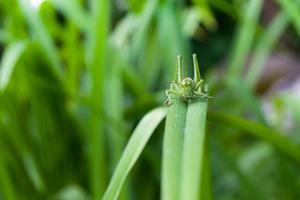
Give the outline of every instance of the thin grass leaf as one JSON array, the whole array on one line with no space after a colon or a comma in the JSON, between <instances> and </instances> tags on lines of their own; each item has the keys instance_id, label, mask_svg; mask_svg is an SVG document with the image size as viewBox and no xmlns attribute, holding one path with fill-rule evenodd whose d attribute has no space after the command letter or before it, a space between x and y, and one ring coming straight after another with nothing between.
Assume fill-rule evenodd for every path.
<instances>
[{"instance_id":1,"label":"thin grass leaf","mask_svg":"<svg viewBox=\"0 0 300 200\"><path fill-rule=\"evenodd\" d=\"M188 105L186 121L184 133L183 156L182 160L181 187L181 199L183 200L187 199L192 200L197 200L201 194L199 194L199 190L202 177L202 172L203 162L208 162L203 160L204 153L205 139L205 128L207 105L207 101L206 100L202 101L194 102Z\"/></svg>"},{"instance_id":2,"label":"thin grass leaf","mask_svg":"<svg viewBox=\"0 0 300 200\"><path fill-rule=\"evenodd\" d=\"M33 147L28 145L27 140L31 137L26 137L27 130L20 124L20 116L18 116L16 108L19 106L16 102L11 100L8 98L2 98L1 105L4 106L6 111L3 112L1 116L2 117L4 116L5 112L9 112L10 119L9 124L1 124L4 130L0 130L4 133L1 136L1 140L6 141L10 141L11 145L13 145L15 152L12 154L16 157L21 159L20 163L23 163L19 166L25 171L21 173L26 176L22 177L19 177L19 180L26 178L33 186L35 190L41 194L46 191L46 185L40 169L39 169L37 164L37 160L31 152L35 150ZM24 112L21 118L26 121L24 118ZM43 118L47 122L47 117L46 119L44 115ZM1 157L1 152L0 155Z\"/></svg>"},{"instance_id":3,"label":"thin grass leaf","mask_svg":"<svg viewBox=\"0 0 300 200\"><path fill-rule=\"evenodd\" d=\"M283 96L281 98L283 99L285 106L289 108L291 111L293 116L294 122L295 130L300 130L300 113L299 100L299 96L297 96L297 93L294 93L289 95L283 94ZM299 142L300 144L300 139L297 133L295 133L293 134L298 144Z\"/></svg>"},{"instance_id":4,"label":"thin grass leaf","mask_svg":"<svg viewBox=\"0 0 300 200\"><path fill-rule=\"evenodd\" d=\"M208 115L209 119L215 122L220 123L226 124L228 126L235 127L246 132L266 141L270 143L271 144L290 158L299 164L300 164L300 147L282 134L282 133L275 131L265 126L255 122L247 120L244 119L233 115L222 113L211 113Z\"/></svg>"},{"instance_id":5,"label":"thin grass leaf","mask_svg":"<svg viewBox=\"0 0 300 200\"><path fill-rule=\"evenodd\" d=\"M103 200L116 200L118 197L125 180L133 166L139 157L147 142L157 126L165 116L166 112L165 108L157 108L145 115L140 122L134 131L128 143L116 168L112 178L106 191L103 197Z\"/></svg>"},{"instance_id":6,"label":"thin grass leaf","mask_svg":"<svg viewBox=\"0 0 300 200\"><path fill-rule=\"evenodd\" d=\"M38 13L38 10L32 6L30 2L27 0L18 0L19 4L20 7L24 15L27 22L32 29L34 34L37 38L40 44L43 48L48 58L48 62L50 62L53 72L60 80L62 80L63 74L63 70L60 62L58 53L52 40Z\"/></svg>"},{"instance_id":7,"label":"thin grass leaf","mask_svg":"<svg viewBox=\"0 0 300 200\"><path fill-rule=\"evenodd\" d=\"M253 89L256 85L259 79L263 69L265 63L271 52L273 48L275 43L277 42L283 31L284 31L288 24L288 17L286 13L280 12L276 17L269 26L262 36L258 42L258 44L255 49L254 52L253 58L249 67L249 70L246 77L246 81L249 86Z\"/></svg>"},{"instance_id":8,"label":"thin grass leaf","mask_svg":"<svg viewBox=\"0 0 300 200\"><path fill-rule=\"evenodd\" d=\"M142 8L145 3L145 0L128 0L127 3L130 10L130 11L138 13Z\"/></svg>"},{"instance_id":9,"label":"thin grass leaf","mask_svg":"<svg viewBox=\"0 0 300 200\"><path fill-rule=\"evenodd\" d=\"M16 192L10 176L9 173L6 163L2 154L2 151L5 149L0 148L0 182L1 190L0 188L1 193L2 193L0 197L4 197L4 199L11 200L16 200L17 198Z\"/></svg>"},{"instance_id":10,"label":"thin grass leaf","mask_svg":"<svg viewBox=\"0 0 300 200\"><path fill-rule=\"evenodd\" d=\"M172 105L170 105L168 109L165 127L163 142L162 172L161 195L162 200L175 200L180 199L179 193L180 191L181 168L182 158L183 139L187 108L185 102L181 101L179 97L172 96ZM177 69L175 74L174 81L181 82L182 72L182 66L181 59L182 58L178 57L178 62ZM172 89L172 83L171 86Z\"/></svg>"},{"instance_id":11,"label":"thin grass leaf","mask_svg":"<svg viewBox=\"0 0 300 200\"><path fill-rule=\"evenodd\" d=\"M241 75L241 72L246 59L251 47L255 34L257 27L257 23L259 18L262 5L263 1L259 0L248 0L245 4L243 8L243 12L246 14L243 17L240 25L238 28L235 42L233 50L229 64L228 79L233 79Z\"/></svg>"},{"instance_id":12,"label":"thin grass leaf","mask_svg":"<svg viewBox=\"0 0 300 200\"><path fill-rule=\"evenodd\" d=\"M152 88L155 87L155 83L157 83L157 78L161 69L161 61L160 56L161 58L161 54L158 50L157 52L157 46L158 48L159 44L157 33L151 33L153 34L149 34L149 44L148 42L147 47L145 50L147 53L143 55L141 59L140 60L141 71L143 79L148 88Z\"/></svg>"},{"instance_id":13,"label":"thin grass leaf","mask_svg":"<svg viewBox=\"0 0 300 200\"><path fill-rule=\"evenodd\" d=\"M25 169L27 173L30 178L30 179L34 186L40 193L44 193L46 191L46 187L43 179L40 173L40 171L37 166L35 161L32 155L27 152L24 152L23 155L23 162Z\"/></svg>"},{"instance_id":14,"label":"thin grass leaf","mask_svg":"<svg viewBox=\"0 0 300 200\"><path fill-rule=\"evenodd\" d=\"M216 9L217 9L225 13L232 18L236 20L238 20L239 14L240 16L239 10L235 8L235 6L231 3L227 1L219 0L210 0L209 3L212 6Z\"/></svg>"},{"instance_id":15,"label":"thin grass leaf","mask_svg":"<svg viewBox=\"0 0 300 200\"><path fill-rule=\"evenodd\" d=\"M171 75L174 74L174 64L175 66L174 57L177 55L183 55L183 57L187 57L186 55L190 54L187 43L184 37L182 31L178 28L182 26L181 25L176 12L176 8L173 2L167 1L162 4L158 14L159 18L157 22L157 26L160 46L159 47L161 50L161 54L163 58L163 66L164 64L163 73L163 81L167 82L172 79ZM184 72L183 74L182 76L184 76Z\"/></svg>"},{"instance_id":16,"label":"thin grass leaf","mask_svg":"<svg viewBox=\"0 0 300 200\"><path fill-rule=\"evenodd\" d=\"M145 43L145 38L149 38L148 37L150 26L154 16L155 10L158 4L158 0L153 0L151 1L147 1L144 5L143 11L140 17L140 25L135 35L134 36L133 45L132 49L133 55L138 55L141 50L144 49Z\"/></svg>"},{"instance_id":17,"label":"thin grass leaf","mask_svg":"<svg viewBox=\"0 0 300 200\"><path fill-rule=\"evenodd\" d=\"M66 80L68 88L67 90L71 96L75 96L78 90L78 78L80 77L82 66L84 62L84 60L81 55L82 55L84 51L82 43L78 40L78 35L79 37L80 33L76 25L71 22L68 22L66 32L64 36L65 46L64 52L66 61L66 66L68 66L67 70L66 71Z\"/></svg>"},{"instance_id":18,"label":"thin grass leaf","mask_svg":"<svg viewBox=\"0 0 300 200\"><path fill-rule=\"evenodd\" d=\"M124 79L124 83L126 87L127 86L129 91L134 95L138 97L142 97L146 95L146 87L143 82L141 78L136 74L134 70L132 70L128 65L122 69L122 78ZM140 84L135 84L138 83Z\"/></svg>"},{"instance_id":19,"label":"thin grass leaf","mask_svg":"<svg viewBox=\"0 0 300 200\"><path fill-rule=\"evenodd\" d=\"M69 1L67 0L51 0L55 7L68 17L68 19L78 26L81 30L86 31L88 31L90 27L89 21L90 23L90 17L87 12L83 9L78 1L78 0Z\"/></svg>"},{"instance_id":20,"label":"thin grass leaf","mask_svg":"<svg viewBox=\"0 0 300 200\"><path fill-rule=\"evenodd\" d=\"M267 124L265 117L262 110L261 102L259 101L258 100L253 92L254 91L251 91L249 87L242 79L238 78L234 79L232 79L231 82L228 83L228 86L236 97L238 97L243 104L243 105L246 109L247 107L251 108L250 112L261 122L265 124Z\"/></svg>"},{"instance_id":21,"label":"thin grass leaf","mask_svg":"<svg viewBox=\"0 0 300 200\"><path fill-rule=\"evenodd\" d=\"M202 165L199 170L200 170L201 184L200 182L199 188L199 192L201 196L198 198L205 200L212 200L213 198L213 190L212 192L213 187L211 177L212 170L211 161L210 150L210 146L209 142L210 138L208 134L205 134L204 149L202 160Z\"/></svg>"},{"instance_id":22,"label":"thin grass leaf","mask_svg":"<svg viewBox=\"0 0 300 200\"><path fill-rule=\"evenodd\" d=\"M107 83L107 87L105 89L105 94L106 92L105 98L106 112L108 116L114 123L125 124L123 120L122 113L123 113L122 102L120 99L123 99L123 93L121 80L121 70L122 64L118 58L119 57L115 54L111 63L112 67L107 70L111 71L107 73L105 82ZM108 135L108 137L110 144L112 166L115 166L120 156L125 143L125 137L126 133L122 127L119 131L110 129ZM115 125L112 123L106 123L113 127Z\"/></svg>"},{"instance_id":23,"label":"thin grass leaf","mask_svg":"<svg viewBox=\"0 0 300 200\"><path fill-rule=\"evenodd\" d=\"M179 199L181 166L182 160L183 137L186 117L187 108L186 104L179 99L174 98L171 106L169 107L166 120L164 137L163 142L163 149L162 172L162 199L167 200L171 199L174 200Z\"/></svg>"},{"instance_id":24,"label":"thin grass leaf","mask_svg":"<svg viewBox=\"0 0 300 200\"><path fill-rule=\"evenodd\" d=\"M3 91L7 86L9 82L14 69L18 61L22 55L25 51L27 47L28 43L27 41L18 41L8 46L3 55L0 66L0 90L2 90Z\"/></svg>"},{"instance_id":25,"label":"thin grass leaf","mask_svg":"<svg viewBox=\"0 0 300 200\"><path fill-rule=\"evenodd\" d=\"M86 56L92 87L91 93L89 97L90 106L92 114L89 124L88 130L89 134L89 143L91 147L90 164L90 183L93 195L93 199L100 199L104 192L107 179L107 174L105 156L106 152L105 147L105 138L103 122L100 116L93 112L95 110L104 110L104 79L105 67L107 63L108 48L107 47L108 35L110 27L110 12L111 2L108 0L90 0L89 4L91 11L91 25L87 40Z\"/></svg>"},{"instance_id":26,"label":"thin grass leaf","mask_svg":"<svg viewBox=\"0 0 300 200\"><path fill-rule=\"evenodd\" d=\"M261 122L266 123L266 121L264 118L260 104L260 103L247 85L245 84L243 79L241 79L241 73L249 52L251 48L254 37L257 27L258 20L263 1L257 0L249 0L247 4L244 5L244 14L239 29L238 29L235 43L229 64L229 69L226 79L226 83L227 85L236 97L241 97L242 102L246 107L250 107L253 113Z\"/></svg>"},{"instance_id":27,"label":"thin grass leaf","mask_svg":"<svg viewBox=\"0 0 300 200\"><path fill-rule=\"evenodd\" d=\"M197 9L197 11L199 18L199 22L200 22L209 30L215 30L217 27L217 23L215 19L212 11L210 6L209 5L209 1L207 0L192 0L193 3L195 8Z\"/></svg>"},{"instance_id":28,"label":"thin grass leaf","mask_svg":"<svg viewBox=\"0 0 300 200\"><path fill-rule=\"evenodd\" d=\"M204 155L205 137L206 111L207 113L207 99L199 99L193 101L188 104L184 133L184 137L182 159L181 177L180 184L181 186L180 191L181 199L183 200L187 199L192 200L198 200L200 196L202 196L199 192L200 184L203 184L202 180L203 162L208 162L203 159ZM201 78L198 66L196 55L194 53L193 57L194 63L194 81L200 81Z\"/></svg>"},{"instance_id":29,"label":"thin grass leaf","mask_svg":"<svg viewBox=\"0 0 300 200\"><path fill-rule=\"evenodd\" d=\"M299 22L300 16L300 3L296 1L290 0L277 0L277 1L280 5L285 13L290 17L291 21L293 24L299 36L300 36L300 20Z\"/></svg>"},{"instance_id":30,"label":"thin grass leaf","mask_svg":"<svg viewBox=\"0 0 300 200\"><path fill-rule=\"evenodd\" d=\"M123 108L122 106L123 102L119 100L124 98L124 93L122 85L121 70L124 64L121 59L119 54L117 52L113 55L110 63L111 67L107 71L106 79L105 81L107 85L105 89L105 102L106 112L108 116L111 120L120 124L126 124L126 123L123 117ZM114 169L117 164L120 157L124 148L126 140L125 136L127 136L127 132L123 125L119 127L121 128L117 131L115 128L110 128L106 131L109 145L110 167L110 169ZM125 183L123 191L120 195L119 200L124 200L128 199L129 195L129 189ZM106 126L114 127L114 124L107 122Z\"/></svg>"}]
</instances>

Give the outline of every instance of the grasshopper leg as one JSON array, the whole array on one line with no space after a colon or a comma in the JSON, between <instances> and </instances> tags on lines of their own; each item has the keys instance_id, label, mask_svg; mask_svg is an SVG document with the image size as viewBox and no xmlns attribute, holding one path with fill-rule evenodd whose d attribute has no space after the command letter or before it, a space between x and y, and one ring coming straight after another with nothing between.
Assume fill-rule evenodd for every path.
<instances>
[{"instance_id":1,"label":"grasshopper leg","mask_svg":"<svg viewBox=\"0 0 300 200\"><path fill-rule=\"evenodd\" d=\"M201 91L201 84L203 83L203 79L202 79L196 83L196 84L195 88L198 92L200 88Z\"/></svg>"},{"instance_id":2,"label":"grasshopper leg","mask_svg":"<svg viewBox=\"0 0 300 200\"><path fill-rule=\"evenodd\" d=\"M172 103L172 94L178 95L179 93L177 91L171 90L166 90L166 92L165 92L167 96L167 98L165 102L164 103L165 105L170 106Z\"/></svg>"},{"instance_id":3,"label":"grasshopper leg","mask_svg":"<svg viewBox=\"0 0 300 200\"><path fill-rule=\"evenodd\" d=\"M214 97L212 97L207 94L203 93L199 91L195 91L194 94L193 98L204 98L211 99Z\"/></svg>"}]
</instances>

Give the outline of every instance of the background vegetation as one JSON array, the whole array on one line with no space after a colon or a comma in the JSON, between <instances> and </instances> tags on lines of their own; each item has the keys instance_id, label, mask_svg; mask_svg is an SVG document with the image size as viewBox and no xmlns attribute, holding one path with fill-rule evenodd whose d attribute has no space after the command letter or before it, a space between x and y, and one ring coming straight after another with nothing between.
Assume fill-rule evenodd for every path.
<instances>
[{"instance_id":1,"label":"background vegetation","mask_svg":"<svg viewBox=\"0 0 300 200\"><path fill-rule=\"evenodd\" d=\"M21 199L27 200L42 199L101 199L126 143L138 121L151 109L162 105L166 97L164 93L173 77L177 55L181 54L184 58L185 74L190 74L192 69L192 53L197 53L200 67L209 85L210 95L215 97L209 102L207 128L209 157L205 160L212 177L210 183L205 185L205 190L211 194L206 199L230 200L237 199L291 200L300 198L300 146L300 100L300 62L299 58L300 44L300 0L177 0L87 0L1 0L0 5L0 155L0 199L10 200ZM162 138L164 127L160 125L150 140L126 182L119 199L158 199L160 195Z\"/></svg>"}]
</instances>

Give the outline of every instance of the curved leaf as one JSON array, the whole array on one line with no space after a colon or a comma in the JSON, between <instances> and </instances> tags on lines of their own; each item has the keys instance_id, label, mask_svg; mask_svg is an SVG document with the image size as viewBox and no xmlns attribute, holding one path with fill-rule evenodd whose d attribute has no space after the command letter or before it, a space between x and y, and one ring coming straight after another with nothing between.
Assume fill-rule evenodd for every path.
<instances>
[{"instance_id":1,"label":"curved leaf","mask_svg":"<svg viewBox=\"0 0 300 200\"><path fill-rule=\"evenodd\" d=\"M152 134L157 126L166 115L166 108L158 108L153 110L144 116L134 131L130 139L116 168L108 187L103 197L103 200L114 200L118 198L120 192L126 178L133 166L137 160L149 139Z\"/></svg>"},{"instance_id":2,"label":"curved leaf","mask_svg":"<svg viewBox=\"0 0 300 200\"><path fill-rule=\"evenodd\" d=\"M208 117L211 120L219 123L223 123L229 126L238 128L239 129L249 133L253 135L270 143L271 144L286 155L299 164L300 164L300 147L282 134L282 133L275 131L265 126L255 122L254 121L246 120L237 116L232 115L224 113L218 113L214 112L216 113L209 113Z\"/></svg>"}]
</instances>

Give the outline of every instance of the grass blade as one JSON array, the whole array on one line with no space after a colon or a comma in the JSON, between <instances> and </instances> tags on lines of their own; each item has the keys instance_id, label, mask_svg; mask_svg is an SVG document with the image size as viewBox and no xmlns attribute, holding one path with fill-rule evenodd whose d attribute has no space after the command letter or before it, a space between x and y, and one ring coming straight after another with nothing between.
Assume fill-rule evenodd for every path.
<instances>
[{"instance_id":1,"label":"grass blade","mask_svg":"<svg viewBox=\"0 0 300 200\"><path fill-rule=\"evenodd\" d=\"M197 200L201 194L199 194L199 191L201 180L203 162L208 162L203 160L204 153L205 137L205 128L207 105L207 100L200 100L202 101L193 102L189 104L187 110L187 114L184 133L183 156L182 160L181 187L181 199L183 200L187 199L192 200Z\"/></svg>"},{"instance_id":2,"label":"grass blade","mask_svg":"<svg viewBox=\"0 0 300 200\"><path fill-rule=\"evenodd\" d=\"M145 146L147 142L157 126L165 116L166 112L165 108L157 108L144 116L134 131L130 139L116 168L112 178L106 191L104 195L103 200L116 200L118 197L123 184L125 180L131 169L137 160Z\"/></svg>"},{"instance_id":3,"label":"grass blade","mask_svg":"<svg viewBox=\"0 0 300 200\"><path fill-rule=\"evenodd\" d=\"M174 57L179 54L184 56L189 55L189 48L186 42L187 40L180 29L181 25L176 12L176 7L174 2L166 1L162 3L162 4L159 10L158 15L160 20L157 21L157 30L158 36L161 52L162 57L164 58L162 64L165 66L162 68L163 72L163 81L170 81L174 72ZM173 34L168 34L171 32Z\"/></svg>"},{"instance_id":4,"label":"grass blade","mask_svg":"<svg viewBox=\"0 0 300 200\"><path fill-rule=\"evenodd\" d=\"M105 82L107 85L105 89L105 102L106 112L111 121L117 122L119 124L119 131L115 130L117 129L110 128L106 131L107 135L107 141L109 148L109 155L110 159L109 168L110 168L109 172L111 172L116 166L122 154L125 145L127 133L126 129L124 127L125 121L123 117L123 109L122 104L123 102L119 100L124 98L124 93L122 85L121 71L124 66L123 60L117 51L116 50L113 56L112 54L110 65L109 72L107 73ZM123 191L120 195L119 200L124 200L128 199L129 195L129 188L128 186L130 181L127 181L128 185L126 183L123 187ZM107 122L106 125L113 127L116 124Z\"/></svg>"},{"instance_id":5,"label":"grass blade","mask_svg":"<svg viewBox=\"0 0 300 200\"><path fill-rule=\"evenodd\" d=\"M132 49L133 55L138 55L141 50L145 47L145 38L148 38L149 30L151 23L151 22L153 19L155 11L156 6L157 8L158 0L153 0L151 1L147 1L144 6L143 11L140 17L140 24L139 28L135 34L134 36L133 45Z\"/></svg>"},{"instance_id":6,"label":"grass blade","mask_svg":"<svg viewBox=\"0 0 300 200\"><path fill-rule=\"evenodd\" d=\"M211 168L212 168L211 164L210 147L209 141L210 138L208 134L205 135L203 158L202 156L202 165L200 169L201 179L199 191L200 195L200 199L208 200L212 200L213 199L212 186L211 174L212 172Z\"/></svg>"},{"instance_id":7,"label":"grass blade","mask_svg":"<svg viewBox=\"0 0 300 200\"><path fill-rule=\"evenodd\" d=\"M7 48L3 55L0 66L0 90L4 90L8 84L9 82L15 66L22 55L26 49L28 43L24 41L19 41L17 42L12 44L8 47Z\"/></svg>"},{"instance_id":8,"label":"grass blade","mask_svg":"<svg viewBox=\"0 0 300 200\"><path fill-rule=\"evenodd\" d=\"M60 62L58 53L52 40L38 13L36 9L32 7L28 0L19 0L19 4L28 23L31 28L33 29L34 33L43 49L45 50L45 53L48 58L48 60L51 64L52 68L51 68L56 76L62 80L63 74L63 70Z\"/></svg>"},{"instance_id":9,"label":"grass blade","mask_svg":"<svg viewBox=\"0 0 300 200\"><path fill-rule=\"evenodd\" d=\"M179 194L180 184L181 165L182 159L183 138L185 123L187 108L186 102L181 101L179 97L172 95L171 97L172 102L168 109L165 127L163 142L162 172L161 195L162 200L176 200L180 198ZM181 82L182 72L182 63L181 58L182 57L178 56L178 61L177 68L175 74L174 81ZM174 87L171 82L171 89Z\"/></svg>"},{"instance_id":10,"label":"grass blade","mask_svg":"<svg viewBox=\"0 0 300 200\"><path fill-rule=\"evenodd\" d=\"M23 157L23 161L24 167L32 183L39 193L40 191L41 195L43 192L44 194L46 190L46 186L39 170L33 157L30 153L26 152L24 152L22 156Z\"/></svg>"},{"instance_id":11,"label":"grass blade","mask_svg":"<svg viewBox=\"0 0 300 200\"><path fill-rule=\"evenodd\" d=\"M202 196L199 192L200 184L202 184L203 166L203 162L208 162L203 159L204 155L205 139L205 127L206 121L207 103L207 99L197 99L189 103L187 109L186 121L185 125L184 134L183 151L182 156L181 181L180 179L181 186L180 191L181 199L198 200L200 196ZM198 63L196 56L196 54L193 55L194 67L194 80L197 84L201 79Z\"/></svg>"},{"instance_id":12,"label":"grass blade","mask_svg":"<svg viewBox=\"0 0 300 200\"><path fill-rule=\"evenodd\" d=\"M90 21L88 13L85 12L80 5L80 3L76 0L72 1L62 0L51 0L52 3L63 13L75 24L82 30L87 31L90 27L89 21L90 23Z\"/></svg>"},{"instance_id":13,"label":"grass blade","mask_svg":"<svg viewBox=\"0 0 300 200\"><path fill-rule=\"evenodd\" d=\"M228 88L229 86L233 94L237 97L239 97L245 108L248 107L252 108L251 109L251 113L261 122L265 124L267 124L265 117L262 110L261 102L259 101L258 100L255 95L250 89L248 85L241 79L240 78L236 78L236 79L229 83Z\"/></svg>"},{"instance_id":14,"label":"grass blade","mask_svg":"<svg viewBox=\"0 0 300 200\"><path fill-rule=\"evenodd\" d=\"M281 133L273 130L265 126L252 121L246 120L242 118L233 115L222 113L210 113L209 118L209 119L219 123L221 122L229 126L238 128L239 129L249 133L272 144L276 148L284 153L299 164L300 164L300 150L299 146L294 143L287 138Z\"/></svg>"},{"instance_id":15,"label":"grass blade","mask_svg":"<svg viewBox=\"0 0 300 200\"><path fill-rule=\"evenodd\" d=\"M300 20L299 22L300 16L300 9L299 2L290 0L277 0L277 1L280 5L286 14L290 17L299 36L300 36Z\"/></svg>"},{"instance_id":16,"label":"grass blade","mask_svg":"<svg viewBox=\"0 0 300 200\"><path fill-rule=\"evenodd\" d=\"M10 200L15 200L17 199L16 194L16 192L10 176L9 171L4 158L2 154L2 153L4 149L0 148L0 185L1 187L0 192L2 193L0 196L1 197L2 195L5 199Z\"/></svg>"},{"instance_id":17,"label":"grass blade","mask_svg":"<svg viewBox=\"0 0 300 200\"><path fill-rule=\"evenodd\" d=\"M104 192L107 179L107 175L105 155L106 156L104 127L101 118L97 113L93 112L95 109L100 111L104 110L104 81L105 67L107 63L108 48L107 47L108 35L110 27L110 10L111 2L108 0L91 0L89 1L91 12L91 24L90 31L88 35L87 48L86 54L89 73L91 79L92 89L89 98L92 115L90 121L89 128L90 133L89 139L89 143L91 147L90 162L90 174L91 188L93 195L93 199L100 199Z\"/></svg>"},{"instance_id":18,"label":"grass blade","mask_svg":"<svg viewBox=\"0 0 300 200\"><path fill-rule=\"evenodd\" d=\"M168 200L172 199L173 200L179 199L179 186L181 170L183 138L186 116L187 108L186 104L179 99L173 99L173 103L168 109L164 135L163 144L163 149L162 172L162 200Z\"/></svg>"},{"instance_id":19,"label":"grass blade","mask_svg":"<svg viewBox=\"0 0 300 200\"><path fill-rule=\"evenodd\" d=\"M251 48L253 42L257 27L257 25L263 1L259 0L249 0L244 6L243 10L245 14L242 19L240 27L238 28L235 42L233 50L229 64L229 67L227 75L227 82L228 86L236 96L242 96L242 101L244 105L253 108L253 112L259 120L265 123L265 120L262 114L260 104L247 86L241 78L241 73L246 60Z\"/></svg>"},{"instance_id":20,"label":"grass blade","mask_svg":"<svg viewBox=\"0 0 300 200\"><path fill-rule=\"evenodd\" d=\"M249 0L244 6L244 10L245 14L242 19L241 24L237 31L237 34L235 43L234 47L229 64L229 69L228 78L231 79L240 76L241 71L251 47L253 41L257 26L257 22L259 17L263 1L259 0Z\"/></svg>"},{"instance_id":21,"label":"grass blade","mask_svg":"<svg viewBox=\"0 0 300 200\"><path fill-rule=\"evenodd\" d=\"M254 51L253 59L249 68L246 79L247 84L253 89L257 83L261 73L264 65L273 48L274 45L277 41L280 36L287 26L288 24L288 18L286 14L285 13L281 13L276 16L276 17L261 37L255 50Z\"/></svg>"},{"instance_id":22,"label":"grass blade","mask_svg":"<svg viewBox=\"0 0 300 200\"><path fill-rule=\"evenodd\" d=\"M225 13L232 18L236 20L240 19L239 18L239 14L240 16L239 10L237 10L231 2L220 0L210 0L209 3L210 5L216 9L217 9Z\"/></svg>"}]
</instances>

